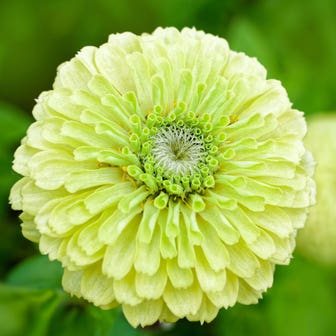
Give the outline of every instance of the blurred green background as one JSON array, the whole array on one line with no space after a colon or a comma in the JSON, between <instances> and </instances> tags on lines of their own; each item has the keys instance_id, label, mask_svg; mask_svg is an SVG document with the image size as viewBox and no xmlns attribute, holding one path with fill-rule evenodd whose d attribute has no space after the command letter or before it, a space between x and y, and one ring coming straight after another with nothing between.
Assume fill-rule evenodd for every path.
<instances>
[{"instance_id":1,"label":"blurred green background","mask_svg":"<svg viewBox=\"0 0 336 336\"><path fill-rule=\"evenodd\" d=\"M60 266L39 255L36 247L21 236L17 214L11 211L7 200L10 187L18 177L10 170L13 153L28 126L32 122L31 111L37 97L41 91L50 89L59 64L73 57L80 48L87 45L99 45L105 42L110 33L129 31L136 33L151 32L158 26L192 26L226 38L234 50L244 51L251 56L256 56L268 70L269 78L276 78L281 80L296 108L306 112L307 117L318 113L336 110L336 1L332 0L148 0L76 0L1 0L0 5L0 211L1 225L0 248L0 336L89 335L216 335L305 335L327 336L336 334L336 269L307 260L296 253L290 267L277 267L274 285L259 304L254 306L238 305L226 311L222 310L216 320L207 326L181 321L175 325L153 330L135 330L128 325L119 310L103 311L79 301L71 299L61 290L60 283L61 271Z\"/></svg>"}]
</instances>

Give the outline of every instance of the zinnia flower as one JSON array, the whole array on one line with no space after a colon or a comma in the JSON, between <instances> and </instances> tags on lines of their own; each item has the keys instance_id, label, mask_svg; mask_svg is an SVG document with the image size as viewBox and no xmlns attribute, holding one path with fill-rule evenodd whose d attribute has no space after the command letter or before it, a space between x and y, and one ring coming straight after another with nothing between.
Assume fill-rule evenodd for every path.
<instances>
[{"instance_id":1,"label":"zinnia flower","mask_svg":"<svg viewBox=\"0 0 336 336\"><path fill-rule=\"evenodd\" d=\"M298 236L298 250L307 257L324 264L336 265L336 214L335 210L336 198L336 115L319 115L308 120L309 130L305 142L307 146L314 155L316 162L316 169L315 178L317 186L317 202L315 207L313 207L309 215L305 228L301 230Z\"/></svg>"},{"instance_id":2,"label":"zinnia flower","mask_svg":"<svg viewBox=\"0 0 336 336\"><path fill-rule=\"evenodd\" d=\"M286 93L278 81L266 79L266 71L255 59L230 50L225 40L193 29L158 28L154 33L138 36L128 33L111 35L107 43L98 48L86 46L71 60L61 65L52 90L41 94L33 111L36 122L32 124L15 155L14 170L25 176L13 187L10 198L14 209L21 210L23 236L39 244L40 252L60 261L64 268L63 285L65 290L106 309L120 305L132 326L153 324L156 320L171 322L185 317L192 321L212 321L221 307L228 307L240 302L245 304L256 303L266 289L272 285L274 264L288 264L294 247L296 231L304 225L307 207L312 203L314 184L307 170L311 159L301 142L307 130L303 113L292 109Z\"/></svg>"}]
</instances>

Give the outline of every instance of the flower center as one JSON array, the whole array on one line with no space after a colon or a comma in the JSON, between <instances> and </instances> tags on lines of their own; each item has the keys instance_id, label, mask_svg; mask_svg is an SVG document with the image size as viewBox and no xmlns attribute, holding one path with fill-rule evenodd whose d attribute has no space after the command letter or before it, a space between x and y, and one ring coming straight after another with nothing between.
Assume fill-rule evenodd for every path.
<instances>
[{"instance_id":1,"label":"flower center","mask_svg":"<svg viewBox=\"0 0 336 336\"><path fill-rule=\"evenodd\" d=\"M214 175L218 168L221 157L222 144L225 137L222 133L213 133L213 122L210 115L206 114L199 116L191 112L187 112L182 109L182 105L177 105L175 109L166 115L162 112L162 108L157 107L146 116L147 120L143 121L135 114L130 117L132 132L129 138L131 147L127 152L129 156L128 161L134 163L127 166L127 172L136 184L145 184L152 196L164 194L174 200L181 196L182 200L196 194L203 195L207 189L214 187L215 183ZM227 120L216 121L216 127L220 123L227 124Z\"/></svg>"},{"instance_id":2,"label":"flower center","mask_svg":"<svg viewBox=\"0 0 336 336\"><path fill-rule=\"evenodd\" d=\"M194 129L184 126L179 127L173 124L165 127L153 137L153 145L152 152L154 159L156 168L161 167L169 174L176 175L190 175L199 171L198 164L204 159L205 153L205 149L204 142L201 136L197 136Z\"/></svg>"}]
</instances>

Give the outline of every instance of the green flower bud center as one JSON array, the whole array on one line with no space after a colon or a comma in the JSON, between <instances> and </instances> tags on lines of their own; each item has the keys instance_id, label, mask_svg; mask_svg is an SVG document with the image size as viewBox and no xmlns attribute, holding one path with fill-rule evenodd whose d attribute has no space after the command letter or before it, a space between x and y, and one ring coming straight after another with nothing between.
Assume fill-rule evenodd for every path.
<instances>
[{"instance_id":1,"label":"green flower bud center","mask_svg":"<svg viewBox=\"0 0 336 336\"><path fill-rule=\"evenodd\" d=\"M146 117L146 123L141 122L136 116L130 118L133 132L129 137L133 152L138 158L140 165L132 165L127 167L128 174L139 184L145 184L152 195L166 194L172 196L174 200L178 197L183 198L193 194L203 194L206 189L213 188L215 183L214 174L218 168L220 151L219 152L220 139L211 135L213 127L210 115L197 116L192 112L187 112L178 113L178 107L167 115L163 117L162 108L157 108Z\"/></svg>"}]
</instances>

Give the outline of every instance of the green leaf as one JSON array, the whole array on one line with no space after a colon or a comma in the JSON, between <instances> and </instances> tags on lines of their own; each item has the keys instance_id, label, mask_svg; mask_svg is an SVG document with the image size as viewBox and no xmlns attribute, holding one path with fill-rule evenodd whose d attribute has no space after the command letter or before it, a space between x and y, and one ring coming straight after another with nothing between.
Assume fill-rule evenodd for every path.
<instances>
[{"instance_id":1,"label":"green leaf","mask_svg":"<svg viewBox=\"0 0 336 336\"><path fill-rule=\"evenodd\" d=\"M47 256L38 255L25 260L13 269L8 275L6 281L9 285L31 289L54 289L61 288L61 280L63 271L61 265L58 261L50 261Z\"/></svg>"},{"instance_id":2,"label":"green leaf","mask_svg":"<svg viewBox=\"0 0 336 336\"><path fill-rule=\"evenodd\" d=\"M11 185L18 179L18 175L12 171L11 164L13 157L14 150L19 143L31 121L31 119L20 110L12 106L0 102L0 213L1 217L5 213L8 203L8 196Z\"/></svg>"},{"instance_id":3,"label":"green leaf","mask_svg":"<svg viewBox=\"0 0 336 336\"><path fill-rule=\"evenodd\" d=\"M331 335L331 330L336 330L335 311L335 289L333 276L325 269L317 265L297 257L292 261L291 265L284 268L280 267L277 272L274 285L268 298L268 318L273 327L274 331L271 335L278 336L284 335L289 336L306 335L304 336Z\"/></svg>"},{"instance_id":4,"label":"green leaf","mask_svg":"<svg viewBox=\"0 0 336 336\"><path fill-rule=\"evenodd\" d=\"M119 311L118 309L108 310L103 310L88 303L83 300L73 299L69 299L61 305L51 321L47 336L71 336L75 335L88 336L106 336L110 335L110 331L118 319ZM122 333L120 334L116 333L115 335L128 335Z\"/></svg>"},{"instance_id":5,"label":"green leaf","mask_svg":"<svg viewBox=\"0 0 336 336\"><path fill-rule=\"evenodd\" d=\"M11 287L0 283L0 335L5 336L43 336L47 335L48 324L52 315L62 299L61 295L55 292L48 290L31 290Z\"/></svg>"},{"instance_id":6,"label":"green leaf","mask_svg":"<svg viewBox=\"0 0 336 336\"><path fill-rule=\"evenodd\" d=\"M0 102L0 138L1 146L4 147L19 141L24 134L27 128L32 121L32 118L30 117L21 110L11 105Z\"/></svg>"},{"instance_id":7,"label":"green leaf","mask_svg":"<svg viewBox=\"0 0 336 336\"><path fill-rule=\"evenodd\" d=\"M265 302L261 302L257 305L251 305L247 306L238 304L228 310L222 309L214 323L216 335L226 335L243 336L247 335L264 336L273 335L271 331L271 327L269 322L265 315Z\"/></svg>"},{"instance_id":8,"label":"green leaf","mask_svg":"<svg viewBox=\"0 0 336 336\"><path fill-rule=\"evenodd\" d=\"M335 312L335 297L334 274L333 274L322 268L297 257L292 260L290 266L277 267L273 286L264 297L257 305L244 306L239 304L227 310L222 309L214 323L215 335L256 336L270 335L275 336L296 336L300 335L311 336L329 336L331 331L336 329Z\"/></svg>"}]
</instances>

